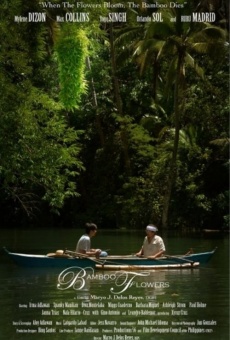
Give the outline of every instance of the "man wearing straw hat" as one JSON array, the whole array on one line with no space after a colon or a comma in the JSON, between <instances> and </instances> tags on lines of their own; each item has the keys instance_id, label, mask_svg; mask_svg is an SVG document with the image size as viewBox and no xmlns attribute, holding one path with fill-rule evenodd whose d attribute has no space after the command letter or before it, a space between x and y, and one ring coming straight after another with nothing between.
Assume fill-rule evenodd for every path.
<instances>
[{"instance_id":1,"label":"man wearing straw hat","mask_svg":"<svg viewBox=\"0 0 230 340\"><path fill-rule=\"evenodd\" d=\"M155 234L158 230L157 227L152 224L149 224L146 228L146 235L147 235L144 239L144 241L142 246L140 250L136 255L137 256L141 257L141 256L153 259L156 258L161 257L165 251L165 246L163 241L161 237Z\"/></svg>"}]
</instances>

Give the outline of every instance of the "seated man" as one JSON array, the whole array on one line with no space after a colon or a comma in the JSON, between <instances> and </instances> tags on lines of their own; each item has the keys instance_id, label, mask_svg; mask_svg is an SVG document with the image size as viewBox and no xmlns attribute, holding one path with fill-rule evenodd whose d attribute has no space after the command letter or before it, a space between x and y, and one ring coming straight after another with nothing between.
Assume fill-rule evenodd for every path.
<instances>
[{"instance_id":1,"label":"seated man","mask_svg":"<svg viewBox=\"0 0 230 340\"><path fill-rule=\"evenodd\" d=\"M91 249L91 238L96 235L97 230L97 226L95 224L91 223L86 223L85 230L85 234L81 236L77 244L76 248L76 252L79 253L84 254L88 256L96 256L98 259L99 255L100 257L101 251L100 249Z\"/></svg>"},{"instance_id":2,"label":"seated man","mask_svg":"<svg viewBox=\"0 0 230 340\"><path fill-rule=\"evenodd\" d=\"M153 225L151 224L146 227L146 233L147 235L144 239L143 245L138 253L136 253L136 256L141 256L146 257L152 259L158 258L158 257L162 256L165 251L165 246L163 241L161 237L156 235L156 232L159 230Z\"/></svg>"}]
</instances>

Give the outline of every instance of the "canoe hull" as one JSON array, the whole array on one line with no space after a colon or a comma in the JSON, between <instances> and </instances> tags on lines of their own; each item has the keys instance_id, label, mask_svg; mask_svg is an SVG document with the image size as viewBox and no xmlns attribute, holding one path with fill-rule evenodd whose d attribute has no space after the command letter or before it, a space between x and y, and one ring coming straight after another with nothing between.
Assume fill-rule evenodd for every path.
<instances>
[{"instance_id":1,"label":"canoe hull","mask_svg":"<svg viewBox=\"0 0 230 340\"><path fill-rule=\"evenodd\" d=\"M186 263L174 264L154 265L150 264L152 265L118 265L114 264L107 265L109 264L105 264L99 265L101 264L96 264L96 269L105 270L151 270L155 270L174 269L190 269L195 268L199 266L199 263L197 262L193 262L195 263Z\"/></svg>"},{"instance_id":2,"label":"canoe hull","mask_svg":"<svg viewBox=\"0 0 230 340\"><path fill-rule=\"evenodd\" d=\"M55 257L51 257L44 255L25 254L17 253L12 253L7 251L8 254L15 264L25 267L37 267L46 268L44 267L53 268L64 268L74 266L78 266L82 268L88 267L91 266L95 267L95 262L94 262L89 258L83 258L81 259L77 258Z\"/></svg>"},{"instance_id":3,"label":"canoe hull","mask_svg":"<svg viewBox=\"0 0 230 340\"><path fill-rule=\"evenodd\" d=\"M214 254L215 250L209 252L193 254L185 256L168 256L156 259L141 258L134 256L109 256L105 258L96 259L89 257L81 257L83 258L60 256L57 257L53 256L28 254L16 253L9 252L5 247L4 249L12 260L18 265L25 267L58 268L65 268L75 266L82 268L90 267L100 269L108 269L108 266L113 266L113 269L119 268L125 268L125 266L131 267L133 266L137 268L147 268L151 269L160 268L164 269L165 268L190 268L197 267L197 263L204 264L208 262Z\"/></svg>"}]
</instances>

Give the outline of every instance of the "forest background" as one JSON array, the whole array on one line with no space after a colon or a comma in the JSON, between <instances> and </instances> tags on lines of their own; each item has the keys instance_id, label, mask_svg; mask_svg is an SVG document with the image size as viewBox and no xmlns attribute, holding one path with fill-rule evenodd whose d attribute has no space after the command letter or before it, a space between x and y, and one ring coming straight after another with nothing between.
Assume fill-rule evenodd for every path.
<instances>
[{"instance_id":1,"label":"forest background","mask_svg":"<svg viewBox=\"0 0 230 340\"><path fill-rule=\"evenodd\" d=\"M152 1L132 1L137 6L130 8L126 2L112 1L110 8L105 7L103 1L97 0L97 8L76 8L76 1L69 1L70 7L65 7L61 1L48 2L20 0L2 0L0 6L0 30L1 34L0 53L0 203L1 227L67 227L82 227L85 222L93 221L101 228L142 228L151 221L164 229L182 230L187 229L200 230L205 228L227 230L229 218L228 122L229 104L229 52L228 33L229 3L224 0L200 1L192 0L187 3L179 0L177 8L170 8L168 1L157 2L168 6L164 8L150 8L142 4L157 4ZM67 13L83 13L87 12L90 20L85 22L57 22L57 16L65 17ZM193 12L215 13L215 22L190 22L185 20ZM15 22L15 16L28 17L29 12L45 13L46 22ZM127 22L100 22L99 17L106 17L113 12L126 12ZM137 16L152 16L153 13L161 13L164 22L137 22ZM95 3L87 0L84 4Z\"/></svg>"}]
</instances>

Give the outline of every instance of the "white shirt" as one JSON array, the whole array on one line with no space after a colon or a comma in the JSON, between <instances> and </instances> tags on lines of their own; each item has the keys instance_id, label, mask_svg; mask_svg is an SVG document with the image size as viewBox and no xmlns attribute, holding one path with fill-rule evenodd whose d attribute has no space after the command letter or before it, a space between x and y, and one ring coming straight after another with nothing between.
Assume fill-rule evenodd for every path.
<instances>
[{"instance_id":1,"label":"white shirt","mask_svg":"<svg viewBox=\"0 0 230 340\"><path fill-rule=\"evenodd\" d=\"M77 244L76 248L76 252L81 252L81 250L84 250L85 252L89 251L91 247L91 243L90 238L87 234L83 235L82 235Z\"/></svg>"},{"instance_id":2,"label":"white shirt","mask_svg":"<svg viewBox=\"0 0 230 340\"><path fill-rule=\"evenodd\" d=\"M150 242L149 243L147 236L145 238L143 244L143 253L144 257L152 256L156 254L161 251L165 251L165 246L163 241L161 237L157 235L156 234Z\"/></svg>"}]
</instances>

